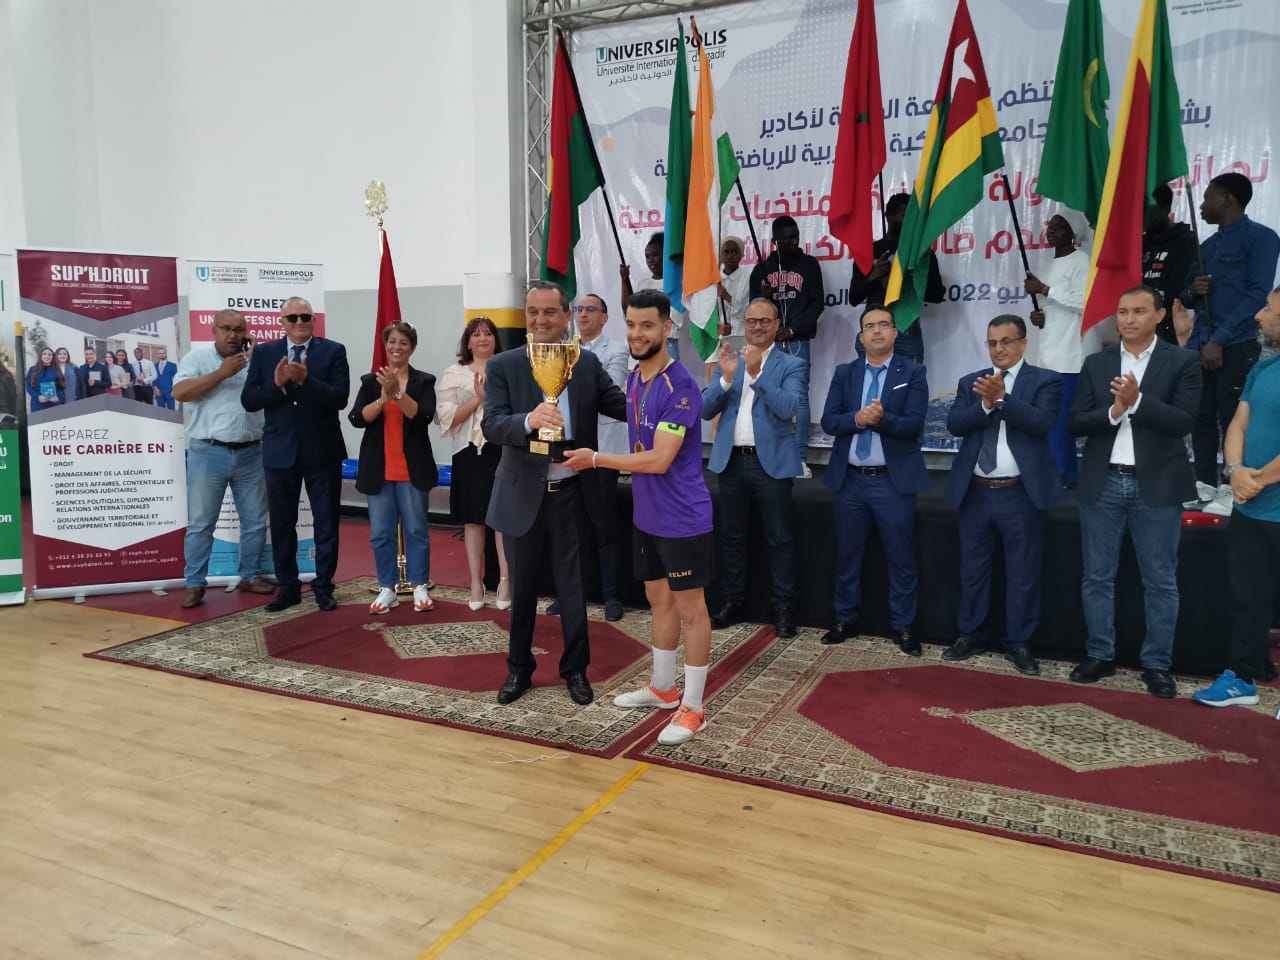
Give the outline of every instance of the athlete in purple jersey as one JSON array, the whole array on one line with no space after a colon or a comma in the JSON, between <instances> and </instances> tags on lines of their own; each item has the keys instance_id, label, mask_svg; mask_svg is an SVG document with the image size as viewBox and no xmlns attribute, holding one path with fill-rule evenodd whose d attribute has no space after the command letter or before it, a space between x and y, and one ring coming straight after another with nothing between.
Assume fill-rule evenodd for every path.
<instances>
[{"instance_id":1,"label":"athlete in purple jersey","mask_svg":"<svg viewBox=\"0 0 1280 960\"><path fill-rule=\"evenodd\" d=\"M565 451L565 465L579 471L597 467L631 472L634 504L633 561L635 572L643 580L652 613L653 672L649 686L616 696L613 703L626 708L651 707L677 711L658 737L660 744L673 745L685 743L706 726L703 698L710 649L711 627L703 593L712 571L712 507L702 472L700 415L702 394L686 368L669 360L664 350L671 328L669 299L659 291L643 290L631 295L626 312L627 345L639 365L629 378L627 394L629 435L633 453L608 455L585 448ZM683 627L686 648L683 697L675 684L676 650Z\"/></svg>"}]
</instances>

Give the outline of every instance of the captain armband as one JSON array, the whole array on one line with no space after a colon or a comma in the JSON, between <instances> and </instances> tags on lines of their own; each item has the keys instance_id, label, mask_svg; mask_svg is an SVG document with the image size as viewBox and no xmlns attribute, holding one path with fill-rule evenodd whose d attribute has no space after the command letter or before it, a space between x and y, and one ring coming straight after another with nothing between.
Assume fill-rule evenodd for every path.
<instances>
[{"instance_id":1,"label":"captain armband","mask_svg":"<svg viewBox=\"0 0 1280 960\"><path fill-rule=\"evenodd\" d=\"M684 437L687 431L687 427L683 425L669 422L659 422L655 430L673 434L680 437Z\"/></svg>"}]
</instances>

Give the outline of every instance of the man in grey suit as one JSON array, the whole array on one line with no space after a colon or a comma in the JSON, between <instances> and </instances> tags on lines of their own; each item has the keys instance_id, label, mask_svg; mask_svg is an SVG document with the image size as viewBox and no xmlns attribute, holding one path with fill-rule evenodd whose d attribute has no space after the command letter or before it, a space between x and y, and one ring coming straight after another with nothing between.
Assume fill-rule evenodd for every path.
<instances>
[{"instance_id":1,"label":"man in grey suit","mask_svg":"<svg viewBox=\"0 0 1280 960\"><path fill-rule=\"evenodd\" d=\"M498 703L511 704L530 688L535 665L532 646L539 582L549 564L559 602L564 647L559 670L575 703L586 706L595 698L585 673L590 659L579 550L578 531L586 524L584 491L576 471L530 452L529 441L539 428L563 428L570 446L596 448L598 414L625 420L626 399L591 351L583 351L558 405L548 404L532 376L527 351L519 349L502 352L489 361L486 371L486 395L482 429L487 441L502 446L486 523L504 536L512 577L512 611L507 678L498 693ZM526 295L527 339L541 344L563 341L570 321L570 300L563 289L550 282L535 282Z\"/></svg>"},{"instance_id":2,"label":"man in grey suit","mask_svg":"<svg viewBox=\"0 0 1280 960\"><path fill-rule=\"evenodd\" d=\"M746 574L749 513L753 499L761 512L769 552L775 625L778 636L786 638L796 636L793 611L796 573L795 549L792 534L792 485L802 466L796 442L796 417L806 378L803 361L773 347L781 323L776 305L766 297L750 301L743 317L747 343L740 356L725 346L720 357L720 374L702 391L704 421L721 415L708 466L720 477L721 606L711 621L716 628L728 627L742 619Z\"/></svg>"},{"instance_id":3,"label":"man in grey suit","mask_svg":"<svg viewBox=\"0 0 1280 960\"><path fill-rule=\"evenodd\" d=\"M1170 671L1179 600L1176 572L1183 502L1195 496L1194 476L1186 452L1185 437L1192 430L1199 403L1201 376L1198 356L1156 337L1156 330L1165 313L1160 291L1140 285L1121 295L1115 316L1121 342L1087 358L1080 374L1070 416L1070 432L1086 438L1078 484L1083 558L1083 604L1088 634L1086 659L1071 672L1071 681L1089 684L1114 673L1115 635L1114 584L1125 527L1133 539L1144 587L1146 634L1140 655L1144 681L1153 696L1168 699L1177 693Z\"/></svg>"}]
</instances>

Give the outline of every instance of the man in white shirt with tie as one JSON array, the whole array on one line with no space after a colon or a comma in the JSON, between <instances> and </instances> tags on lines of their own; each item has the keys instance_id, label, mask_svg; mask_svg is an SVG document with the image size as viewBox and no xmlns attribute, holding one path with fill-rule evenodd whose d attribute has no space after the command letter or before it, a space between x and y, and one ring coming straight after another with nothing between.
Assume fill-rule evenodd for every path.
<instances>
[{"instance_id":1,"label":"man in white shirt with tie","mask_svg":"<svg viewBox=\"0 0 1280 960\"><path fill-rule=\"evenodd\" d=\"M1144 681L1152 695L1166 700L1177 694L1170 672L1179 601L1176 573L1183 503L1195 496L1194 478L1184 445L1198 409L1201 380L1198 357L1157 337L1156 330L1165 313L1161 292L1141 285L1121 295L1115 316L1121 342L1085 359L1070 416L1071 433L1087 437L1078 475L1083 565L1082 596L1088 635L1086 659L1070 674L1073 682L1091 683L1115 673L1115 577L1125 528L1133 539L1144 588L1146 632L1140 655Z\"/></svg>"},{"instance_id":2,"label":"man in white shirt with tie","mask_svg":"<svg viewBox=\"0 0 1280 960\"><path fill-rule=\"evenodd\" d=\"M1022 674L1037 675L1040 669L1030 647L1041 613L1044 526L1047 508L1062 495L1062 484L1048 440L1062 399L1061 375L1025 362L1028 329L1020 316L1000 315L989 321L986 343L993 366L961 378L947 419L948 430L963 440L948 477L945 498L959 512L960 564L960 597L956 642L941 655L948 662L964 661L987 648L992 566L998 544L1004 549L1006 577L1005 656Z\"/></svg>"}]
</instances>

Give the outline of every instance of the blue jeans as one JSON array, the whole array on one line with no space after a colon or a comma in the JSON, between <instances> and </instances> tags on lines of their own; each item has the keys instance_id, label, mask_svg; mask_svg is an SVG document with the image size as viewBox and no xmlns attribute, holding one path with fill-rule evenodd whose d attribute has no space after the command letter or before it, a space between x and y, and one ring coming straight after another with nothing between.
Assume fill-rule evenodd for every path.
<instances>
[{"instance_id":1,"label":"blue jeans","mask_svg":"<svg viewBox=\"0 0 1280 960\"><path fill-rule=\"evenodd\" d=\"M187 452L187 485L188 525L184 543L185 565L184 577L187 587L205 587L214 536L226 489L230 486L240 523L239 575L243 581L258 577L267 529L266 489L261 443L234 451L202 440L192 439Z\"/></svg>"},{"instance_id":2,"label":"blue jeans","mask_svg":"<svg viewBox=\"0 0 1280 960\"><path fill-rule=\"evenodd\" d=\"M1126 525L1132 537L1144 588L1146 632L1139 659L1144 669L1169 670L1179 606L1176 572L1182 515L1181 505L1153 507L1140 500L1137 478L1110 470L1097 502L1080 504L1083 563L1082 599L1088 632L1087 651L1090 656L1107 662L1115 658L1115 580L1123 535Z\"/></svg>"},{"instance_id":3,"label":"blue jeans","mask_svg":"<svg viewBox=\"0 0 1280 960\"><path fill-rule=\"evenodd\" d=\"M381 491L366 496L371 532L371 542L379 586L395 587L399 580L397 521L404 531L407 581L415 585L428 583L430 550L428 519L428 494L412 485L410 481L384 481Z\"/></svg>"},{"instance_id":4,"label":"blue jeans","mask_svg":"<svg viewBox=\"0 0 1280 960\"><path fill-rule=\"evenodd\" d=\"M810 353L811 341L807 340L778 341L777 346L783 351L803 361L802 389L796 416L796 432L798 452L802 463L806 463L810 432L810 401L809 397L810 379Z\"/></svg>"}]
</instances>

